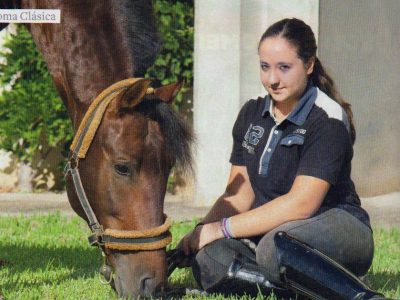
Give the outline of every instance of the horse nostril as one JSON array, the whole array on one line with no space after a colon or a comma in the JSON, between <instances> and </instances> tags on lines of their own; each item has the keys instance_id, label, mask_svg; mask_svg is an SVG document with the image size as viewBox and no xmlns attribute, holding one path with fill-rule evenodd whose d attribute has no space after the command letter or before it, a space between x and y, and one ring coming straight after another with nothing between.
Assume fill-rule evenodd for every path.
<instances>
[{"instance_id":1,"label":"horse nostril","mask_svg":"<svg viewBox=\"0 0 400 300\"><path fill-rule=\"evenodd\" d=\"M157 287L156 283L156 279L153 277L145 277L141 279L140 284L140 294L146 296L150 296L154 295L155 291Z\"/></svg>"}]
</instances>

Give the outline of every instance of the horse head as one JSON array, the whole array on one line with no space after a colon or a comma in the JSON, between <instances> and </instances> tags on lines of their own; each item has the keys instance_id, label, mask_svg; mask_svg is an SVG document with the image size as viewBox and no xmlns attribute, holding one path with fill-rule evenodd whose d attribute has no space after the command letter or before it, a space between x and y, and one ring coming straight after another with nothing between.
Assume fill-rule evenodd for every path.
<instances>
[{"instance_id":1,"label":"horse head","mask_svg":"<svg viewBox=\"0 0 400 300\"><path fill-rule=\"evenodd\" d=\"M110 90L111 100L101 119L84 159L79 160L79 168L82 183L93 211L102 227L113 232L148 231L164 225L163 204L170 170L175 165L183 167L190 167L190 143L193 137L191 131L183 119L174 112L169 104L180 88L180 84L173 84L155 89L149 87L150 80L140 79L119 91ZM106 257L106 263L114 272L112 285L120 296L152 296L162 291L166 278L166 269L165 248L149 250L132 250L125 245L115 246L106 244L102 247ZM73 181L69 175L67 183L68 197L73 208L82 218L88 219L75 191Z\"/></svg>"}]
</instances>

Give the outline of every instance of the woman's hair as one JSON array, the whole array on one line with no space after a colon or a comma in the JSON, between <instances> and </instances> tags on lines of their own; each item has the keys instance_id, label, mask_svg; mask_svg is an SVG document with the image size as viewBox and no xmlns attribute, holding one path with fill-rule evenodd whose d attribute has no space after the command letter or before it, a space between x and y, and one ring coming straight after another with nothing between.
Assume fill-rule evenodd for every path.
<instances>
[{"instance_id":1,"label":"woman's hair","mask_svg":"<svg viewBox=\"0 0 400 300\"><path fill-rule=\"evenodd\" d=\"M307 24L300 20L295 18L290 19L284 19L273 24L265 31L260 40L258 48L264 40L271 37L276 37L278 36L284 38L294 46L297 50L298 57L306 64L313 58L315 59L313 71L310 76L314 83L320 90L324 92L342 106L348 117L350 125L350 133L353 144L355 142L356 135L351 108L350 104L344 101L337 90L333 80L327 73L316 55L317 46L314 34L311 28Z\"/></svg>"}]
</instances>

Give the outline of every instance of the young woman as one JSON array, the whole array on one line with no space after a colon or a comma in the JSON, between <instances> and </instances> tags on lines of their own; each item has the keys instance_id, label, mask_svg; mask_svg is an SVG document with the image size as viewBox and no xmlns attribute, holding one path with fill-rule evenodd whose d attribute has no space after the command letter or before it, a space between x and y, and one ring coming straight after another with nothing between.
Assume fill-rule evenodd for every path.
<instances>
[{"instance_id":1,"label":"young woman","mask_svg":"<svg viewBox=\"0 0 400 300\"><path fill-rule=\"evenodd\" d=\"M268 290L272 288L279 292L281 287L318 299L385 299L380 295L370 290L356 277L366 274L373 260L373 236L367 213L362 209L350 175L355 133L350 106L341 99L332 80L325 71L316 55L316 40L310 27L299 19L284 19L270 26L262 36L259 43L260 77L268 95L263 98L248 101L240 111L233 129L233 148L230 160L232 165L226 191L216 202L205 218L179 243L187 256L195 255L192 261L193 272L196 280L202 288L208 291L231 292L244 288L243 292L248 292L255 283Z\"/></svg>"}]
</instances>

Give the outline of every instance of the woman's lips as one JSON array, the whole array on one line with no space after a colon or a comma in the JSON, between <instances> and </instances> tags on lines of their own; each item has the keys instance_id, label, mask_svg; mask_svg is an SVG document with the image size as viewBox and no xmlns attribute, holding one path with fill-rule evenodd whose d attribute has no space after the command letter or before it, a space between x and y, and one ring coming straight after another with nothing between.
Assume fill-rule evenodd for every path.
<instances>
[{"instance_id":1,"label":"woman's lips","mask_svg":"<svg viewBox=\"0 0 400 300\"><path fill-rule=\"evenodd\" d=\"M271 92L275 94L280 94L278 93L282 92L283 88L278 88L274 89L271 89Z\"/></svg>"}]
</instances>

